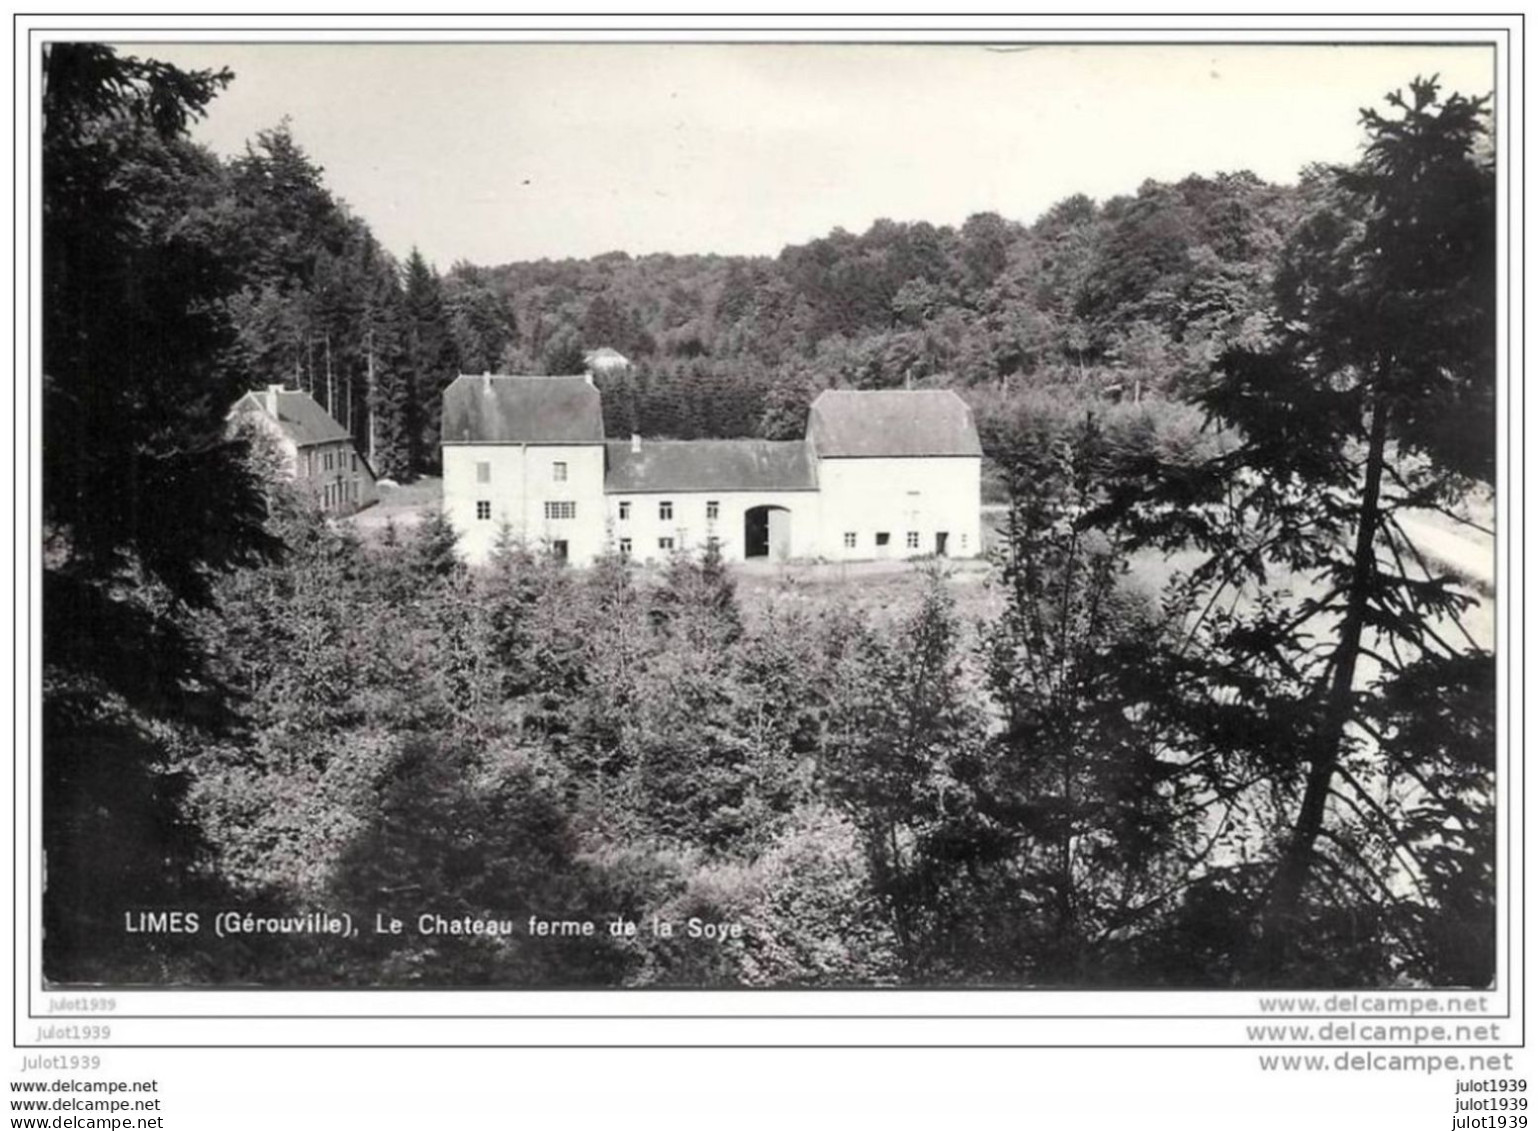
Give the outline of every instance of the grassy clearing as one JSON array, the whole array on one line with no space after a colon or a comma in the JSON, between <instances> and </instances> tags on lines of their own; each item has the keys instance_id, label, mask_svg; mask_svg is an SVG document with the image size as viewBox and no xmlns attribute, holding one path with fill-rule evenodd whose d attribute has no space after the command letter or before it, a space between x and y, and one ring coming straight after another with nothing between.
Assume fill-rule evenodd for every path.
<instances>
[{"instance_id":1,"label":"grassy clearing","mask_svg":"<svg viewBox=\"0 0 1538 1131\"><path fill-rule=\"evenodd\" d=\"M946 578L961 616L967 622L995 617L1004 603L996 568L985 560L955 560L940 562L922 560L909 562L901 561L813 564L792 563L774 567L739 566L734 569L739 601L749 620L772 608L796 608L811 610L833 605L861 612L879 625L903 618L916 607L930 569L938 568Z\"/></svg>"},{"instance_id":2,"label":"grassy clearing","mask_svg":"<svg viewBox=\"0 0 1538 1131\"><path fill-rule=\"evenodd\" d=\"M736 563L733 568L744 616L752 619L775 607L809 610L835 605L862 612L879 624L902 618L915 607L928 569L937 566L945 573L964 622L971 624L996 618L1005 601L998 568L990 559L1002 544L1006 508L995 504L982 506L983 558L933 562L929 560L894 560L859 562ZM1495 635L1493 588L1481 574L1461 567L1470 555L1488 554L1493 563L1493 540L1453 519L1425 511L1427 533L1416 533L1425 557L1436 566L1450 569L1480 601L1461 618L1470 636L1482 647L1492 647ZM427 511L442 504L442 481L437 477L424 477L406 485L381 487L379 503L351 520L364 540L377 541L391 522L400 533L412 528ZM1202 555L1191 551L1167 556L1150 550L1132 559L1130 584L1155 597L1176 573L1198 565ZM1469 517L1483 526L1493 522L1493 500L1470 500ZM642 584L655 580L659 566L638 567ZM1300 578L1294 590L1299 596L1309 591L1309 584Z\"/></svg>"},{"instance_id":3,"label":"grassy clearing","mask_svg":"<svg viewBox=\"0 0 1538 1131\"><path fill-rule=\"evenodd\" d=\"M416 526L423 514L442 505L442 482L440 477L424 476L408 484L394 486L386 484L379 486L379 501L373 506L355 515L352 520L354 527L365 541L373 542L381 538L387 526L393 524L398 531L404 531Z\"/></svg>"}]
</instances>

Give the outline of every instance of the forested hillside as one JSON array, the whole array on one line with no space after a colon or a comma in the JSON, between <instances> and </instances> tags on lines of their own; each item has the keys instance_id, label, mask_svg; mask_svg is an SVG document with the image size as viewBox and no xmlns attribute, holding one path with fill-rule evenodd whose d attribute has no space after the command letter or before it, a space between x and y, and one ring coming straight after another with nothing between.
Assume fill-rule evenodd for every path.
<instances>
[{"instance_id":1,"label":"forested hillside","mask_svg":"<svg viewBox=\"0 0 1538 1131\"><path fill-rule=\"evenodd\" d=\"M1142 186L1136 195L1102 202L1071 197L1030 223L978 214L957 229L881 220L860 236L838 231L773 258L608 254L584 261L430 266L416 251L399 263L379 246L365 222L331 194L319 169L281 122L250 140L245 153L223 163L178 133L162 135L119 119L101 143L119 164L108 187L157 217L196 264L164 280L168 302L192 287L226 325L218 363L245 383L282 381L311 393L375 455L380 473L402 479L435 468L440 391L457 372L580 373L585 350L611 346L634 362L631 373L605 381L607 424L611 435L800 437L809 401L824 387L956 386L989 403L1029 389L1056 388L1076 398L1161 398L1191 390L1226 347L1259 343L1281 248L1306 208L1311 187L1282 189L1243 173ZM90 221L69 232L87 245L95 234Z\"/></svg>"},{"instance_id":2,"label":"forested hillside","mask_svg":"<svg viewBox=\"0 0 1538 1131\"><path fill-rule=\"evenodd\" d=\"M769 259L608 255L587 261L453 268L443 281L450 308L499 309L512 313L490 332L456 321L455 341L462 358L513 371L562 372L580 368L582 350L608 344L634 361L634 374L608 383L606 405L612 434L799 437L809 400L826 387L872 388L943 385L1007 396L1027 388L1064 387L1082 396L1160 396L1186 390L1227 346L1258 341L1280 247L1300 213L1302 194L1239 175L1145 185L1136 196L1097 204L1081 197L1063 201L1029 226L991 214L974 215L959 229L881 220L860 236L840 231Z\"/></svg>"},{"instance_id":3,"label":"forested hillside","mask_svg":"<svg viewBox=\"0 0 1538 1131\"><path fill-rule=\"evenodd\" d=\"M1478 594L1421 553L1400 519L1429 512L1466 523L1465 498L1494 482L1495 191L1485 103L1420 82L1363 119L1363 159L1278 189L1243 174L1146 186L1127 199L1069 199L1028 224L982 214L957 229L883 222L758 259L655 256L447 268L387 255L281 124L227 162L188 141L187 126L231 79L62 43L48 55L43 142L43 726L46 973L61 981L371 985L639 986L1036 985L1488 985L1495 964L1495 666L1490 644L1463 624ZM399 479L434 468L439 390L460 370L570 372L598 345L634 360L606 391L609 430L674 436L799 435L817 389L952 385L975 404L1004 505L986 615L959 614L955 579L930 566L881 617L794 586L748 608L731 569L709 555L646 571L616 558L576 572L506 538L487 570L467 571L441 514L372 545L291 493L262 444L224 424L238 393L279 379L312 392ZM124 934L125 915L231 909L258 923L318 912L411 923L404 934ZM730 938L609 934L611 921L688 923L736 925ZM546 939L529 918L601 924L595 938ZM422 915L483 929L419 931Z\"/></svg>"}]
</instances>

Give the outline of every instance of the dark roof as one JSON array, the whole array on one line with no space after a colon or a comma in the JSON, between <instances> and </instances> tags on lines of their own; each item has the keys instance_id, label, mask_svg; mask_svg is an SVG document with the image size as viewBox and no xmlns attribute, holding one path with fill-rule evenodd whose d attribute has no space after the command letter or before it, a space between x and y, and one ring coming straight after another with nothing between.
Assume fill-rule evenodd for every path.
<instances>
[{"instance_id":1,"label":"dark roof","mask_svg":"<svg viewBox=\"0 0 1538 1131\"><path fill-rule=\"evenodd\" d=\"M821 393L810 407L808 437L820 457L942 456L981 456L981 448L970 407L951 390L879 390L871 391L831 390Z\"/></svg>"},{"instance_id":2,"label":"dark roof","mask_svg":"<svg viewBox=\"0 0 1538 1131\"><path fill-rule=\"evenodd\" d=\"M633 452L630 440L607 443L606 493L677 491L775 491L816 489L816 482L809 450L803 441L717 440L668 441L642 440L639 452Z\"/></svg>"},{"instance_id":3,"label":"dark roof","mask_svg":"<svg viewBox=\"0 0 1538 1131\"><path fill-rule=\"evenodd\" d=\"M598 390L583 377L556 376L460 375L443 393L442 442L595 443L604 439L601 402Z\"/></svg>"},{"instance_id":4,"label":"dark roof","mask_svg":"<svg viewBox=\"0 0 1538 1131\"><path fill-rule=\"evenodd\" d=\"M309 395L301 391L285 389L277 392L277 418L286 435L299 447L350 440L349 432ZM266 412L266 392L248 393L243 400L253 402L255 408Z\"/></svg>"}]
</instances>

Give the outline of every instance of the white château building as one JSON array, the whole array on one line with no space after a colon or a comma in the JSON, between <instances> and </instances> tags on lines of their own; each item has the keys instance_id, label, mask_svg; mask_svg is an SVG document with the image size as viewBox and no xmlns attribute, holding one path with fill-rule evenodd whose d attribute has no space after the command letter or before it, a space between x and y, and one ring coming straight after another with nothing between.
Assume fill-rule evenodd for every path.
<instances>
[{"instance_id":1,"label":"white ch\u00e2teau building","mask_svg":"<svg viewBox=\"0 0 1538 1131\"><path fill-rule=\"evenodd\" d=\"M581 565L610 550L641 560L664 558L676 550L698 550L714 539L727 560L854 560L932 556L971 557L980 552L980 446L971 410L951 391L827 391L811 405L805 440L605 440L600 392L587 377L487 376L460 376L445 390L442 418L443 504L468 560L484 563L505 524L517 539Z\"/></svg>"}]
</instances>

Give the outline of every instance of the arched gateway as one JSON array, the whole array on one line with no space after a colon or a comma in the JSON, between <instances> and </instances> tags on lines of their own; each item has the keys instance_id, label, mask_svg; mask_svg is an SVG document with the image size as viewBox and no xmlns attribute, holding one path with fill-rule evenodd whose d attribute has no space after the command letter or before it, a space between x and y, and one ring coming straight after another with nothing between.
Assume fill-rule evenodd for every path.
<instances>
[{"instance_id":1,"label":"arched gateway","mask_svg":"<svg viewBox=\"0 0 1538 1131\"><path fill-rule=\"evenodd\" d=\"M791 554L791 511L784 506L761 505L749 508L744 513L744 552L747 559L764 558L776 561L787 561Z\"/></svg>"}]
</instances>

